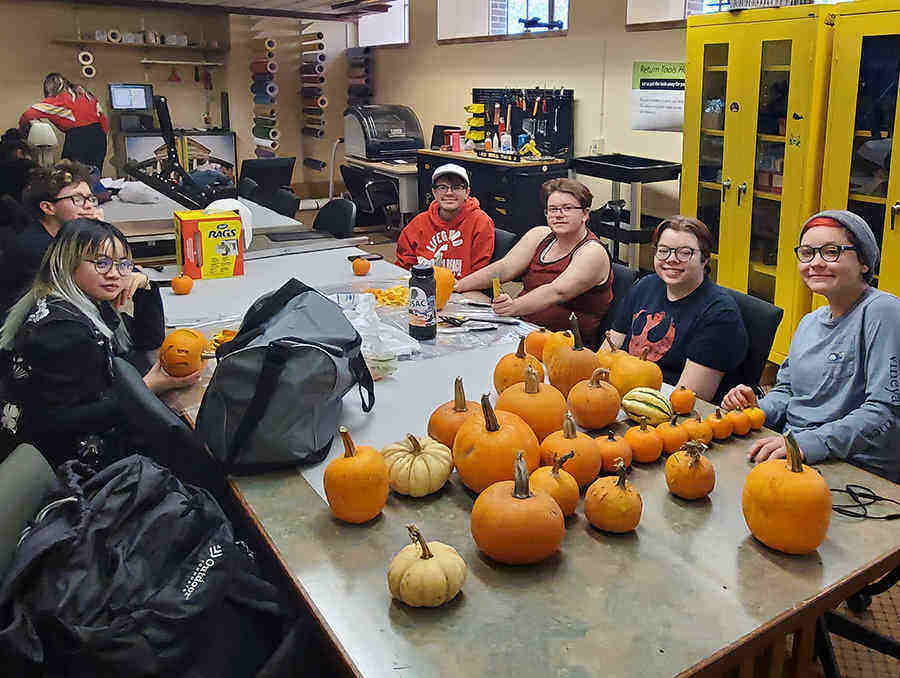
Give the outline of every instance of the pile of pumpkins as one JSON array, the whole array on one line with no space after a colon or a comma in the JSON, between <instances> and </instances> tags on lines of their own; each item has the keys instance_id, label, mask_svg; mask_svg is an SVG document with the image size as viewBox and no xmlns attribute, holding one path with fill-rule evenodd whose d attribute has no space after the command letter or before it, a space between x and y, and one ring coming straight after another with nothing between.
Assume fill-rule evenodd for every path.
<instances>
[{"instance_id":1,"label":"pile of pumpkins","mask_svg":"<svg viewBox=\"0 0 900 678\"><path fill-rule=\"evenodd\" d=\"M493 407L487 394L477 402L466 400L461 378L455 379L453 399L434 409L427 423L428 436L408 436L380 450L354 444L346 428L340 430L346 454L330 463L325 472L325 493L334 516L351 523L365 523L380 514L390 490L417 498L441 490L455 467L462 483L478 495L471 511L470 529L478 549L494 560L508 565L541 562L559 549L565 532L565 517L572 515L584 489L584 515L597 529L617 533L633 531L641 520L642 497L626 477L632 461L651 464L667 453L665 472L669 492L688 501L706 497L715 487L715 469L703 453L711 442L761 429L766 417L760 408L716 413L703 420L696 414L679 424L676 417L693 413L695 394L682 386L665 398L659 391L663 375L654 363L618 350L591 351L583 346L575 317L570 332L536 331L521 339L516 351L500 358L492 376L499 395ZM748 475L743 497L745 519L753 535L768 546L789 553L807 553L817 549L827 531L832 499L820 474L802 463L795 446L789 459L764 461ZM412 542L393 559L388 577L391 594L410 605L438 606L455 597L465 580L465 563L453 548L439 542L426 542L414 524L408 527ZM600 430L616 422L620 407L636 423L621 437L609 430L595 439L577 429ZM815 529L794 530L795 518L784 514L785 508L800 512ZM784 498L802 496L802 508Z\"/></svg>"}]
</instances>

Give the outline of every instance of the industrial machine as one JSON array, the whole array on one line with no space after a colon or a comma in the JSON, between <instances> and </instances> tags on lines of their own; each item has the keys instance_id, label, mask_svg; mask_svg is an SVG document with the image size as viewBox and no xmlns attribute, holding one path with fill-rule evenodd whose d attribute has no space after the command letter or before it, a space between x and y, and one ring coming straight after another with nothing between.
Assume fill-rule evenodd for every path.
<instances>
[{"instance_id":1,"label":"industrial machine","mask_svg":"<svg viewBox=\"0 0 900 678\"><path fill-rule=\"evenodd\" d=\"M372 161L383 161L393 159L414 159L417 150L425 147L423 132L417 116L410 107L400 105L364 105L348 107L344 113L344 126L345 154Z\"/></svg>"}]
</instances>

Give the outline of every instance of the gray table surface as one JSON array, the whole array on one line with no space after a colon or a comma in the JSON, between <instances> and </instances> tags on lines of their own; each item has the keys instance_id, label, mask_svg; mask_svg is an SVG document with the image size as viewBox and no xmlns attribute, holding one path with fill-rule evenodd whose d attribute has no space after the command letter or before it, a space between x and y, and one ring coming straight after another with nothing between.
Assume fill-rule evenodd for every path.
<instances>
[{"instance_id":1,"label":"gray table surface","mask_svg":"<svg viewBox=\"0 0 900 678\"><path fill-rule=\"evenodd\" d=\"M714 445L708 454L717 471L717 486L707 501L685 502L667 493L662 463L636 466L630 475L645 501L642 521L635 533L616 536L589 527L581 510L569 521L561 552L540 565L516 567L497 565L478 553L469 531L469 513L475 498L454 475L442 492L419 500L391 494L382 515L365 526L348 525L333 518L323 498L322 478L327 462L298 471L235 479L236 487L331 633L362 676L410 676L515 675L519 677L670 676L693 666L859 570L900 549L900 530L890 523L856 520L834 515L826 542L812 555L794 558L771 551L750 537L741 513L741 491L749 467L744 454L757 433ZM493 364L513 347L509 343L421 362L402 364L394 376L376 383L376 409L363 415L356 392L347 395L341 420L358 444L385 445L410 433L422 435L432 408L449 399L453 377L462 374L470 401L491 390ZM390 599L385 574L392 556L408 542L404 525L414 521L428 538L455 546L470 567L461 595L440 609L415 609ZM831 488L855 481L887 496L899 497L898 486L841 462L818 466ZM342 452L336 442L328 460Z\"/></svg>"}]
</instances>

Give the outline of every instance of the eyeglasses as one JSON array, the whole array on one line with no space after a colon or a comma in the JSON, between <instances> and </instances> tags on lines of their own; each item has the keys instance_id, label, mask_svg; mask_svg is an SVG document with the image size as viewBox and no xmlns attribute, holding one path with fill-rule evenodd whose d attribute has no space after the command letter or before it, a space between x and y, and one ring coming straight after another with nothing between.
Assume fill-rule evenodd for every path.
<instances>
[{"instance_id":1,"label":"eyeglasses","mask_svg":"<svg viewBox=\"0 0 900 678\"><path fill-rule=\"evenodd\" d=\"M657 246L655 249L655 258L660 261L665 261L674 253L677 261L684 263L689 261L698 250L690 247L684 247L672 248L664 246Z\"/></svg>"},{"instance_id":2,"label":"eyeglasses","mask_svg":"<svg viewBox=\"0 0 900 678\"><path fill-rule=\"evenodd\" d=\"M95 269L99 274L104 275L110 272L114 263L120 276L125 276L131 273L134 268L134 262L130 259L121 259L115 260L107 256L100 256L93 260L87 260L94 265Z\"/></svg>"},{"instance_id":3,"label":"eyeglasses","mask_svg":"<svg viewBox=\"0 0 900 678\"><path fill-rule=\"evenodd\" d=\"M582 206L566 205L567 206L553 207L547 207L544 211L546 215L563 215L567 216L584 210Z\"/></svg>"},{"instance_id":4,"label":"eyeglasses","mask_svg":"<svg viewBox=\"0 0 900 678\"><path fill-rule=\"evenodd\" d=\"M87 206L95 207L99 205L99 199L94 195L90 195L86 196L78 194L56 198L49 202L59 202L66 199L70 200L75 208L83 208Z\"/></svg>"},{"instance_id":5,"label":"eyeglasses","mask_svg":"<svg viewBox=\"0 0 900 678\"><path fill-rule=\"evenodd\" d=\"M800 246L793 248L798 260L803 263L810 263L815 257L817 252L823 261L828 262L836 262L844 251L855 251L857 247L850 245L843 245L830 243L818 247L808 246Z\"/></svg>"},{"instance_id":6,"label":"eyeglasses","mask_svg":"<svg viewBox=\"0 0 900 678\"><path fill-rule=\"evenodd\" d=\"M433 193L444 193L452 191L455 192L460 192L465 191L468 187L463 184L446 185L440 184L442 185L433 185Z\"/></svg>"}]
</instances>

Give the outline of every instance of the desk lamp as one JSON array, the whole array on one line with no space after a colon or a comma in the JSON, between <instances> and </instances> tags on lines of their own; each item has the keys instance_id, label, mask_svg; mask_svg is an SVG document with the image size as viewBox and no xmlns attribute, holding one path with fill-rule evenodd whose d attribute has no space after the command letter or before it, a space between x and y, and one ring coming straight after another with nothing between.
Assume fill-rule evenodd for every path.
<instances>
[{"instance_id":1,"label":"desk lamp","mask_svg":"<svg viewBox=\"0 0 900 678\"><path fill-rule=\"evenodd\" d=\"M39 165L43 167L50 167L53 163L53 148L57 146L58 141L52 125L47 122L37 120L32 123L27 140L30 145L35 148L37 155L36 159Z\"/></svg>"}]
</instances>

